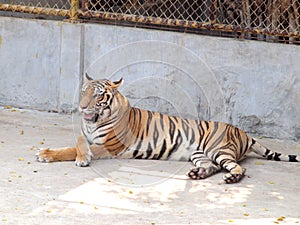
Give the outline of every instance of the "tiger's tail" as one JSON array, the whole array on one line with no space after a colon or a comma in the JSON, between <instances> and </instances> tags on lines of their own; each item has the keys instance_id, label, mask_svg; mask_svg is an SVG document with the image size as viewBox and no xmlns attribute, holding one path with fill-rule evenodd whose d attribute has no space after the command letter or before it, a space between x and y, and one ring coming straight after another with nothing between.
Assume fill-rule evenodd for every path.
<instances>
[{"instance_id":1,"label":"tiger's tail","mask_svg":"<svg viewBox=\"0 0 300 225\"><path fill-rule=\"evenodd\" d=\"M299 156L295 155L287 155L280 153L272 151L269 149L265 147L252 138L252 143L251 147L253 151L254 152L259 155L270 160L280 161L295 162L299 162L300 158Z\"/></svg>"}]
</instances>

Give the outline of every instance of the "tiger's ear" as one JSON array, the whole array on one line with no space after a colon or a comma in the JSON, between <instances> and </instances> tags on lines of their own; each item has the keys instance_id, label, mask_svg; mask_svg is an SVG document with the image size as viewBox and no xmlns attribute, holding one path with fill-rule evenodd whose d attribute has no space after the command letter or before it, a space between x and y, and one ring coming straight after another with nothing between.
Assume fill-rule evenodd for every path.
<instances>
[{"instance_id":1,"label":"tiger's ear","mask_svg":"<svg viewBox=\"0 0 300 225\"><path fill-rule=\"evenodd\" d=\"M89 81L93 80L86 72L83 77L83 83L87 83Z\"/></svg>"},{"instance_id":2,"label":"tiger's ear","mask_svg":"<svg viewBox=\"0 0 300 225\"><path fill-rule=\"evenodd\" d=\"M112 82L111 88L112 86L112 88L117 90L121 85L123 81L123 78L122 78L118 81Z\"/></svg>"}]
</instances>

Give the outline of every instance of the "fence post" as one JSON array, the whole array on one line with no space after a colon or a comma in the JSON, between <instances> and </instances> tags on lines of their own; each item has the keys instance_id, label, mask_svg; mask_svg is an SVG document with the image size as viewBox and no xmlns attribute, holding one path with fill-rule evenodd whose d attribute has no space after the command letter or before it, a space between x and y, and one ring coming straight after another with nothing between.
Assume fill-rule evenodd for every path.
<instances>
[{"instance_id":1,"label":"fence post","mask_svg":"<svg viewBox=\"0 0 300 225\"><path fill-rule=\"evenodd\" d=\"M79 0L71 0L71 7L69 12L69 16L70 16L69 20L73 22L78 19L79 4Z\"/></svg>"}]
</instances>

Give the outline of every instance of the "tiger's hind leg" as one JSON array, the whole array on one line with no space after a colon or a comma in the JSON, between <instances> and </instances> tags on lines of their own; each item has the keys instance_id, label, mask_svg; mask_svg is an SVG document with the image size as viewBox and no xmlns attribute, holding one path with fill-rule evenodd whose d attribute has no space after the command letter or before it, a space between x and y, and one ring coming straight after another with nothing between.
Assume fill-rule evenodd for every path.
<instances>
[{"instance_id":1,"label":"tiger's hind leg","mask_svg":"<svg viewBox=\"0 0 300 225\"><path fill-rule=\"evenodd\" d=\"M190 170L186 175L192 179L204 179L220 171L222 167L216 164L211 160L204 155L203 151L196 151L192 153L191 159L192 163L196 166Z\"/></svg>"}]
</instances>

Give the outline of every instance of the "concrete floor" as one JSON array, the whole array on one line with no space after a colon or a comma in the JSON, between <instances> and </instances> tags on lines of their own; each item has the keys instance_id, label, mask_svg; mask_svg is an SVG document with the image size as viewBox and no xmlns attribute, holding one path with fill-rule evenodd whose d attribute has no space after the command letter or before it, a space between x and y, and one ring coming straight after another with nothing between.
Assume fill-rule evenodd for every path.
<instances>
[{"instance_id":1,"label":"concrete floor","mask_svg":"<svg viewBox=\"0 0 300 225\"><path fill-rule=\"evenodd\" d=\"M105 160L93 161L90 167L82 168L76 167L73 162L41 163L35 161L35 155L38 148L47 147L57 147L74 145L79 128L78 115L61 115L41 112L7 108L0 108L0 156L1 160L0 187L0 224L62 224L66 225L77 224L178 224L272 224L300 224L300 163L290 163L266 161L252 156L242 162L243 167L247 168L246 177L238 184L228 185L221 182L223 172L205 180L197 181L189 180L185 175L191 164L182 162L128 160ZM263 138L260 142L272 149L287 153L300 154L300 143L290 141L272 140Z\"/></svg>"}]
</instances>

